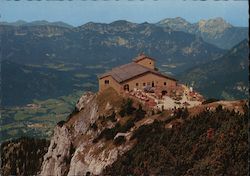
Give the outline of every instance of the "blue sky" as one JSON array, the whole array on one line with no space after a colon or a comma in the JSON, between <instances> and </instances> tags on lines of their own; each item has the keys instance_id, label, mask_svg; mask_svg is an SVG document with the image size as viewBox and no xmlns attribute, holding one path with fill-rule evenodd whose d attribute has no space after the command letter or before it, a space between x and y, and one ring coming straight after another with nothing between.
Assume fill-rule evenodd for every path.
<instances>
[{"instance_id":1,"label":"blue sky","mask_svg":"<svg viewBox=\"0 0 250 176\"><path fill-rule=\"evenodd\" d=\"M79 1L75 0L71 1L25 1L8 1L0 0L0 12L1 16L0 21L4 21L13 22L17 20L24 20L29 22L35 20L62 21L75 26L78 26L91 21L94 22L98 22L109 23L116 20L127 20L133 22L141 23L146 21L152 23L157 22L162 19L176 17L182 17L191 22L196 22L201 19L208 19L216 17L221 17L230 23L236 26L248 26L248 1L190 1L170 0L160 0L156 1L152 0L146 0L142 1L138 0L130 1L132 0L121 0L117 1L113 0L91 0Z\"/></svg>"}]
</instances>

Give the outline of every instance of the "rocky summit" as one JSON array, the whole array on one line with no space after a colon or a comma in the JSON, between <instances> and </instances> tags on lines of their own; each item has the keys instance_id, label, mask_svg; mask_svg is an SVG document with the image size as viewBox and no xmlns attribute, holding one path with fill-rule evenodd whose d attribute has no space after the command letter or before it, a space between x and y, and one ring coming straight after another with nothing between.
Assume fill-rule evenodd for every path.
<instances>
[{"instance_id":1,"label":"rocky summit","mask_svg":"<svg viewBox=\"0 0 250 176\"><path fill-rule=\"evenodd\" d=\"M84 175L89 172L96 175L101 173L106 166L111 164L119 158L117 157L133 147L134 141L129 141L121 145L116 146L112 140L115 137L112 131L117 123L117 115L123 99L112 90L109 90L100 95L91 93L87 93L82 96L76 106L76 112L72 114L66 122L59 125L54 129L54 136L53 136L47 153L44 157L44 161L41 168L41 175ZM103 140L108 138L111 140Z\"/></svg>"},{"instance_id":2,"label":"rocky summit","mask_svg":"<svg viewBox=\"0 0 250 176\"><path fill-rule=\"evenodd\" d=\"M223 18L219 17L211 19L202 19L195 23L191 23L180 17L175 17L177 18L167 18L162 20L157 23L157 25L165 27L168 27L174 30L187 32L188 33L194 34L202 37L203 40L216 46L220 48L226 49L230 49L238 43L247 38L248 28L246 27L240 27L234 26L224 20Z\"/></svg>"},{"instance_id":3,"label":"rocky summit","mask_svg":"<svg viewBox=\"0 0 250 176\"><path fill-rule=\"evenodd\" d=\"M44 176L47 175L113 175L129 174L138 175L149 173L166 174L170 170L155 161L165 159L171 159L167 166L171 166L171 173L180 173L176 175L182 175L185 173L195 173L204 174L206 170L198 170L199 166L198 162L206 166L206 162L202 160L203 154L201 154L207 150L211 152L208 154L214 155L221 150L220 157L225 158L230 154L230 151L224 151L223 148L216 147L217 143L221 146L226 144L231 140L235 139L240 148L235 147L235 152L239 152L240 156L236 155L234 162L226 163L222 160L218 160L222 167L228 167L232 169L233 164L242 164L242 166L229 171L231 173L239 173L248 162L243 160L247 151L247 145L244 141L244 134L247 130L246 101L230 101L204 102L204 104L185 110L179 110L178 112L168 111L155 111L146 107L135 100L128 99L119 95L111 88L101 93L94 94L90 92L86 93L79 99L74 112L70 115L66 121L59 122L55 129L47 152L44 156L42 165L39 174ZM159 154L160 149L153 146L153 144L147 145L148 137L158 145L163 145L168 153L162 158ZM186 157L193 157L185 160L182 155L176 151L182 150L180 146L174 149L166 146L185 144ZM217 163L212 161L214 157L208 157L206 152L207 160L211 165L211 173L222 173L223 169L215 171ZM157 154L152 159L145 157L148 155L142 155L143 150L137 147L143 147ZM156 136L167 135L169 139L162 144ZM144 160L148 162L148 166L143 172L138 167L144 168L146 165L139 166ZM170 134L182 135L175 141L169 138ZM188 160L192 160L190 168L182 164ZM235 120L238 122L231 127L224 126L233 123ZM197 135L197 139L190 143L187 142L196 136L193 135ZM151 159L154 160L155 166L150 165ZM185 139L182 134L186 129ZM225 141L220 141L223 134ZM232 136L226 133L231 130ZM239 134L236 129L243 130ZM157 123L160 127L154 128ZM130 163L125 163L125 158ZM156 167L163 168L161 171ZM196 154L190 154L194 152L194 149ZM222 117L218 117L219 113ZM211 132L211 140L209 129ZM176 171L180 168L180 172Z\"/></svg>"},{"instance_id":4,"label":"rocky summit","mask_svg":"<svg viewBox=\"0 0 250 176\"><path fill-rule=\"evenodd\" d=\"M15 141L3 144L1 148L2 159L1 170L1 175L40 175L44 176L55 175L66 175L70 176L81 175L141 175L145 174L160 175L203 175L208 173L211 175L218 175L222 174L231 175L245 175L247 172L247 161L248 153L247 134L248 128L247 126L248 104L246 100L230 101L206 100L201 104L194 107L173 109L166 110L152 109L136 99L132 99L119 95L114 89L110 88L98 93L86 92L80 97L76 105L74 110L65 121L58 122L55 128L49 145L45 140L35 140ZM18 158L15 163L13 158Z\"/></svg>"}]
</instances>

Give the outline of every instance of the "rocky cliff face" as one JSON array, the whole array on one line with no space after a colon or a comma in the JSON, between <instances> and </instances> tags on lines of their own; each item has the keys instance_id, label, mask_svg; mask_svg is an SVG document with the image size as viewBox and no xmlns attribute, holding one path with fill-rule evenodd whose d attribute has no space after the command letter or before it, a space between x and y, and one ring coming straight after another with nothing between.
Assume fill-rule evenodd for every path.
<instances>
[{"instance_id":1,"label":"rocky cliff face","mask_svg":"<svg viewBox=\"0 0 250 176\"><path fill-rule=\"evenodd\" d=\"M54 135L52 139L47 153L44 158L44 162L43 162L41 175L66 175L69 169L68 165L70 161L71 157L70 149L71 145L70 137L68 129L65 126L61 127L57 126L54 131Z\"/></svg>"},{"instance_id":2,"label":"rocky cliff face","mask_svg":"<svg viewBox=\"0 0 250 176\"><path fill-rule=\"evenodd\" d=\"M192 121L193 117L197 117L197 114L204 113L201 117L205 114L210 117L210 113L214 113L214 116L224 109L226 114L245 114L242 105L246 103L245 101L225 102L217 102L208 104L200 105L196 107L188 109L188 111L180 111L176 113L165 111L156 114L145 107L140 105L136 100L133 101L120 96L111 88L101 93L94 94L89 92L84 94L79 100L74 111L68 118L66 122L59 122L55 128L53 137L52 137L48 151L44 157L42 165L39 174L43 176L54 175L66 175L70 176L81 175L97 175L115 173L121 175L125 169L127 174L132 173L136 175L142 175L137 173L143 173L142 171L138 172L135 170L147 158L130 159L131 153L137 158L137 153L135 150L141 151L149 146L141 143L146 137L142 135L150 136L147 141L154 139L154 133L160 129L159 134L160 140L163 136L161 134L166 133L167 136L174 132L178 137L178 130L180 125L184 126ZM124 164L129 166L133 162L139 163L135 168L124 168L120 162L125 156ZM175 156L179 161L174 162L175 168L172 173L179 170L177 163L183 160L179 156ZM157 130L146 130L153 124L159 124L161 128L156 127ZM147 174L153 168L160 168L161 164L149 167L145 171ZM211 128L208 124L205 131L202 126L199 127L203 129L202 136ZM152 148L151 154L161 151L161 149L156 149ZM156 173L163 174L169 171L163 172L158 169ZM169 153L163 161L168 161ZM168 145L167 138L165 141L167 147ZM174 146L173 151L178 150ZM193 127L187 128L192 131ZM197 162L194 158L192 162ZM200 123L194 122L196 125ZM157 154L154 158L161 154ZM154 161L158 161L156 157Z\"/></svg>"},{"instance_id":3,"label":"rocky cliff face","mask_svg":"<svg viewBox=\"0 0 250 176\"><path fill-rule=\"evenodd\" d=\"M45 140L32 139L12 141L1 145L1 152L2 156L1 171L1 175L43 175L41 176L56 175L61 176L66 175L70 176L81 175L99 175L103 174L112 175L120 175L126 173L129 175L143 175L141 173L157 175L166 175L166 173L173 173L170 175L185 175L190 172L188 168L193 167L192 173L198 173L193 175L204 175L207 171L205 166L212 165L210 175L219 175L229 168L230 171L225 175L238 175L233 173L246 172L247 159L247 145L246 141L247 133L247 114L248 107L245 101L220 101L211 103L207 102L195 107L184 110L179 109L176 112L166 111L154 113L135 100L127 99L118 95L113 89L109 89L101 93L95 94L87 92L78 101L75 111L71 113L66 122L64 121L58 122L49 146ZM203 160L202 151L211 151L207 156L218 156L218 152L224 154L220 156L218 161L223 165L222 169L216 170L217 162L213 162L214 158L208 157L209 162L199 162ZM238 141L237 145L242 146L238 149L227 144ZM205 136L210 139L214 132L216 136L212 143L206 140ZM197 157L193 150L195 146L200 150ZM222 146L213 150L217 143ZM228 167L227 160L233 161ZM166 165L161 163L166 161L171 161ZM224 151L224 145L229 146ZM239 152L239 156L232 156ZM191 163L190 167L185 164ZM184 157L183 153L188 153ZM204 170L199 170L202 166ZM201 145L195 145L201 142ZM203 163L197 165L194 163ZM199 136L197 139L194 135ZM222 141L221 138L227 139ZM169 142L170 139L175 141ZM230 124L234 124L233 128ZM178 172L182 174L174 174Z\"/></svg>"},{"instance_id":4,"label":"rocky cliff face","mask_svg":"<svg viewBox=\"0 0 250 176\"><path fill-rule=\"evenodd\" d=\"M40 175L46 176L47 175L84 175L88 173L96 174L100 174L105 167L116 161L118 156L129 150L133 146L133 142L130 141L118 146L113 143L112 140L99 140L97 143L92 141L105 129L109 129L114 127L114 122L108 121L103 121L99 125L100 119L112 113L116 113L118 110L117 108L121 99L117 94L111 91L112 93L109 92L105 95L98 95L91 93L84 94L79 100L76 106L76 113L73 113L69 118L66 123L60 123L54 130L54 134L51 140L49 148L47 153L44 157L44 161L42 165ZM118 96L115 98L111 97Z\"/></svg>"}]
</instances>

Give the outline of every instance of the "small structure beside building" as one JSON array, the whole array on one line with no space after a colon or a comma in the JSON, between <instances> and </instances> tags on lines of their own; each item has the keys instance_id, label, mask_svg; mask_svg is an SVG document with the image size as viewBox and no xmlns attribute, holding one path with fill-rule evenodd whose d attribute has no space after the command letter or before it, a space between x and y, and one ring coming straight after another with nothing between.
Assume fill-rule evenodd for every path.
<instances>
[{"instance_id":1,"label":"small structure beside building","mask_svg":"<svg viewBox=\"0 0 250 176\"><path fill-rule=\"evenodd\" d=\"M117 92L121 94L135 90L144 90L149 92L153 92L157 95L168 95L172 91L176 90L177 84L177 80L171 77L161 73L155 68L155 59L149 57L143 54L141 54L137 57L130 63L114 68L110 71L104 74L99 77L99 90L100 92L110 87L114 88Z\"/></svg>"}]
</instances>

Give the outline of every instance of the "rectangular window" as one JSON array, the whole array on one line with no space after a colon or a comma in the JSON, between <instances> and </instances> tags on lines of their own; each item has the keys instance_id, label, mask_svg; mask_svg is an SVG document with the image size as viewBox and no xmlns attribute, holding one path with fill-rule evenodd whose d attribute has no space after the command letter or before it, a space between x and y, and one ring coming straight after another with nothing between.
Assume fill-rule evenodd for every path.
<instances>
[{"instance_id":1,"label":"rectangular window","mask_svg":"<svg viewBox=\"0 0 250 176\"><path fill-rule=\"evenodd\" d=\"M136 86L139 86L138 82L137 84L136 82Z\"/></svg>"},{"instance_id":2,"label":"rectangular window","mask_svg":"<svg viewBox=\"0 0 250 176\"><path fill-rule=\"evenodd\" d=\"M105 84L109 84L109 80L105 80Z\"/></svg>"},{"instance_id":3,"label":"rectangular window","mask_svg":"<svg viewBox=\"0 0 250 176\"><path fill-rule=\"evenodd\" d=\"M143 83L143 86L146 86L146 83Z\"/></svg>"},{"instance_id":4,"label":"rectangular window","mask_svg":"<svg viewBox=\"0 0 250 176\"><path fill-rule=\"evenodd\" d=\"M166 82L164 82L164 85L166 85Z\"/></svg>"}]
</instances>

